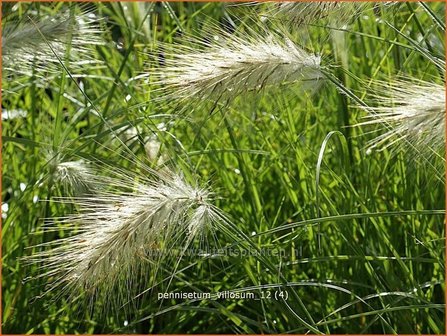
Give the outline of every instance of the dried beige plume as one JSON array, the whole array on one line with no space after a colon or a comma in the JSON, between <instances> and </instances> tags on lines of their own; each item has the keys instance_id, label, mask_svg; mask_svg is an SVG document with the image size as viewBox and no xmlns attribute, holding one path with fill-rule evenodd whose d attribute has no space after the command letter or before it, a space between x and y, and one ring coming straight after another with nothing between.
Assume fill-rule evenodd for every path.
<instances>
[{"instance_id":1,"label":"dried beige plume","mask_svg":"<svg viewBox=\"0 0 447 336\"><path fill-rule=\"evenodd\" d=\"M296 25L303 25L312 24L320 20L324 19L328 20L331 25L337 27L343 27L353 19L368 3L356 2L325 1L301 2L297 2L284 2L275 5L275 10L271 11L275 17L284 19Z\"/></svg>"},{"instance_id":2,"label":"dried beige plume","mask_svg":"<svg viewBox=\"0 0 447 336\"><path fill-rule=\"evenodd\" d=\"M444 85L410 79L405 79L384 83L379 82L375 84L374 96L377 106L364 108L368 112L367 121L358 125L380 124L384 127L385 132L372 140L369 148L387 148L391 146L401 146L414 148L421 152L426 153L432 151L436 153L445 150L445 116L446 112L445 101L445 89Z\"/></svg>"},{"instance_id":3,"label":"dried beige plume","mask_svg":"<svg viewBox=\"0 0 447 336\"><path fill-rule=\"evenodd\" d=\"M42 263L42 276L53 278L49 290L60 289L74 295L83 292L89 293L89 299L94 300L100 296L104 298L113 293L113 297L121 299L120 305L130 300L132 291L128 285L132 283L141 283L141 273L148 277L152 268L164 258L168 258L172 248L180 247L183 251L199 236L216 229L226 218L219 209L210 203L212 195L205 189L188 184L183 176L166 170L161 174L148 169L144 174L132 175L115 168L112 176L90 175L90 183L95 185L95 195L60 201L74 203L79 212L55 220L45 230L61 231L61 227L67 231L66 237L43 245L46 249L27 258L28 263Z\"/></svg>"},{"instance_id":4,"label":"dried beige plume","mask_svg":"<svg viewBox=\"0 0 447 336\"><path fill-rule=\"evenodd\" d=\"M72 66L82 67L100 63L89 56L89 47L102 44L101 31L98 26L98 21L93 13L85 13L72 15L68 12L63 12L50 17L24 19L18 22L5 20L2 29L2 61L4 74L17 74L30 76L34 73L36 77L40 71L53 72L58 69L58 64L68 56Z\"/></svg>"},{"instance_id":5,"label":"dried beige plume","mask_svg":"<svg viewBox=\"0 0 447 336\"><path fill-rule=\"evenodd\" d=\"M162 96L177 99L203 98L222 99L232 99L246 92L258 91L270 86L276 86L286 83L300 82L312 87L319 84L323 76L320 70L321 56L310 53L299 46L287 37L274 33L267 32L259 33L252 30L248 32L234 34L220 33L215 35L213 40L209 44L203 41L193 40L191 45L175 44L165 48L172 47L172 53L167 55L164 61L164 65L159 66L153 73L156 77L161 89Z\"/></svg>"}]
</instances>

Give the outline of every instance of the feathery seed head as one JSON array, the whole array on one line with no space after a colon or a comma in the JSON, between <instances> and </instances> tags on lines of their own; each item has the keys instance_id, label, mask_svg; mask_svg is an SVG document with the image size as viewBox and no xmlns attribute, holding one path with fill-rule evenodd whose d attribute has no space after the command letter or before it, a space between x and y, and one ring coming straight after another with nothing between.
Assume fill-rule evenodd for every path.
<instances>
[{"instance_id":1,"label":"feathery seed head","mask_svg":"<svg viewBox=\"0 0 447 336\"><path fill-rule=\"evenodd\" d=\"M55 17L49 17L38 19L23 20L20 22L6 21L2 28L2 57L3 69L14 74L18 74L30 76L33 74L33 68L37 71L54 71L60 59L64 59L69 46L70 46L70 59L73 66L84 66L88 64L98 64L98 62L89 57L89 46L104 44L100 37L100 31L96 24L97 20L93 14L84 13L71 17L69 12L64 12Z\"/></svg>"},{"instance_id":2,"label":"feathery seed head","mask_svg":"<svg viewBox=\"0 0 447 336\"><path fill-rule=\"evenodd\" d=\"M175 53L165 59L165 66L160 67L155 73L163 90L169 90L173 97L188 98L205 98L226 99L233 98L245 92L258 91L268 86L300 81L317 82L323 77L320 71L320 56L309 53L294 43L288 38L266 32L262 34L253 32L244 36L240 36L223 33L215 37L212 45L202 50L204 42L192 41L197 47L189 47L175 44Z\"/></svg>"},{"instance_id":3,"label":"feathery seed head","mask_svg":"<svg viewBox=\"0 0 447 336\"><path fill-rule=\"evenodd\" d=\"M64 150L63 145L55 148L46 148L44 151L44 156L48 173L44 178L51 186L62 187L62 190L65 195L76 196L94 192L94 186L91 181L93 177L93 174L87 162L81 159L79 160L70 160L68 153Z\"/></svg>"},{"instance_id":4,"label":"feathery seed head","mask_svg":"<svg viewBox=\"0 0 447 336\"><path fill-rule=\"evenodd\" d=\"M317 1L311 2L285 2L278 4L275 14L278 17L284 18L296 25L305 25L310 24L322 19L328 19L332 24L341 27L347 24L365 5L364 3L351 3L332 1L325 2Z\"/></svg>"},{"instance_id":5,"label":"feathery seed head","mask_svg":"<svg viewBox=\"0 0 447 336\"><path fill-rule=\"evenodd\" d=\"M106 295L113 290L120 290L122 284L131 282L133 276L144 273L147 277L149 267L163 259L163 254L151 259L152 263L145 263L141 255L149 255L154 248L171 249L183 239L185 249L193 239L208 229L215 230L213 226L224 218L219 209L210 204L210 195L208 191L188 184L182 175L171 173L157 173L150 171L150 177L143 176L133 177L120 172L111 177L95 175L91 179L97 189L97 195L77 197L74 202L79 209L78 213L59 219L59 223L66 225L68 230L72 230L78 233L51 243L52 249L38 253L30 258L31 262L43 261L47 268L47 272L41 276L53 276L57 279L49 289L60 287L73 294L83 290L97 295ZM123 297L129 298L128 288L124 286Z\"/></svg>"},{"instance_id":6,"label":"feathery seed head","mask_svg":"<svg viewBox=\"0 0 447 336\"><path fill-rule=\"evenodd\" d=\"M372 140L371 145L372 148L382 146L386 148L397 143L423 149L431 148L435 151L443 150L445 147L445 89L443 85L420 81L411 80L399 80L389 84L381 83L377 83L377 90L375 96L376 100L380 106L366 108L369 120L359 125L372 124L383 124L388 129L385 133Z\"/></svg>"},{"instance_id":7,"label":"feathery seed head","mask_svg":"<svg viewBox=\"0 0 447 336\"><path fill-rule=\"evenodd\" d=\"M73 191L75 195L81 195L87 192L92 192L91 184L89 182L90 178L91 180L92 173L89 168L83 160L79 160L73 161L62 162L56 165L55 174L56 182L60 183L69 190Z\"/></svg>"}]
</instances>

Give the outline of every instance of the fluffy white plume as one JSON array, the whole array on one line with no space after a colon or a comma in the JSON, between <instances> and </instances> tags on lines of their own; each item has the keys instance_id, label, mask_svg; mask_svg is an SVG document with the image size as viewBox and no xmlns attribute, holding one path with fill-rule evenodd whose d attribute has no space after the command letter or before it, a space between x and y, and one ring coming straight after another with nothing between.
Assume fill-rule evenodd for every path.
<instances>
[{"instance_id":1,"label":"fluffy white plume","mask_svg":"<svg viewBox=\"0 0 447 336\"><path fill-rule=\"evenodd\" d=\"M279 18L283 18L297 25L310 24L322 19L328 19L332 25L341 27L347 24L357 14L365 7L365 3L352 3L332 1L325 1L301 2L285 2L277 4L277 7L273 14Z\"/></svg>"},{"instance_id":2,"label":"fluffy white plume","mask_svg":"<svg viewBox=\"0 0 447 336\"><path fill-rule=\"evenodd\" d=\"M55 167L55 179L57 183L61 183L66 189L70 193L74 193L74 195L81 195L88 192L92 192L94 186L89 182L92 178L93 174L89 168L83 160L79 160L75 161L69 161L58 163Z\"/></svg>"},{"instance_id":3,"label":"fluffy white plume","mask_svg":"<svg viewBox=\"0 0 447 336\"><path fill-rule=\"evenodd\" d=\"M224 99L233 98L245 92L258 91L269 86L299 81L316 85L322 77L320 70L320 56L309 53L294 43L289 38L268 32L260 33L251 32L241 34L217 34L209 46L206 42L193 41L192 46L174 44L172 54L168 55L164 61L165 65L158 68L155 72L163 91L167 90L172 98L203 98Z\"/></svg>"},{"instance_id":4,"label":"fluffy white plume","mask_svg":"<svg viewBox=\"0 0 447 336\"><path fill-rule=\"evenodd\" d=\"M67 11L51 17L46 17L17 21L5 21L2 30L2 61L4 74L20 74L30 76L34 71L55 71L55 65L59 64L59 58L64 61L68 50L71 63L79 67L89 64L99 64L89 56L89 46L103 44L100 35L100 31L97 24L97 20L93 14L85 13L72 16Z\"/></svg>"},{"instance_id":5,"label":"fluffy white plume","mask_svg":"<svg viewBox=\"0 0 447 336\"><path fill-rule=\"evenodd\" d=\"M170 248L179 248L183 251L189 246L193 239L209 230L214 230L217 224L226 220L221 211L210 203L210 194L207 190L189 185L181 175L166 171L159 173L148 170L148 175L131 176L116 170L112 177L91 176L90 183L95 184L96 195L78 197L73 201L79 210L77 214L57 219L45 229L58 231L62 225L71 233L65 238L46 244L52 247L29 257L28 262L43 262L43 266L46 271L42 276L54 277L50 290L61 287L72 294L87 291L94 298L118 291L122 294L113 296L129 299L129 284L134 281L141 284L141 279L135 278L141 275L148 276L150 267L171 254Z\"/></svg>"},{"instance_id":6,"label":"fluffy white plume","mask_svg":"<svg viewBox=\"0 0 447 336\"><path fill-rule=\"evenodd\" d=\"M387 129L384 133L372 140L371 145L372 148L379 147L386 148L392 145L398 144L404 146L409 146L425 152L429 149L439 152L441 150L445 149L445 116L446 112L445 101L445 86L427 82L411 80L398 80L389 84L383 83L377 83L374 95L378 106L366 108L369 120L359 125L376 124L381 124Z\"/></svg>"}]
</instances>

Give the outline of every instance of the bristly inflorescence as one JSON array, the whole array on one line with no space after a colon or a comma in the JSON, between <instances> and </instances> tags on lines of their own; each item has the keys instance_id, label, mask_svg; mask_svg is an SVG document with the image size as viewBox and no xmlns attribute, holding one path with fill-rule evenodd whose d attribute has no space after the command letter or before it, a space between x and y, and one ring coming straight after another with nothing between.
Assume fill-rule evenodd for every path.
<instances>
[{"instance_id":1,"label":"bristly inflorescence","mask_svg":"<svg viewBox=\"0 0 447 336\"><path fill-rule=\"evenodd\" d=\"M61 194L67 197L78 196L86 194L93 194L96 186L91 182L94 177L94 172L90 169L90 165L87 161L78 158L74 159L66 150L62 145L56 148L51 147L43 149L43 155L46 159L45 170L47 174L43 174L36 184L40 186L45 185L52 188L55 187L61 191Z\"/></svg>"},{"instance_id":2,"label":"bristly inflorescence","mask_svg":"<svg viewBox=\"0 0 447 336\"><path fill-rule=\"evenodd\" d=\"M65 187L67 194L82 195L86 193L90 193L94 191L94 186L89 183L90 180L93 175L86 163L82 160L77 160L75 161L67 161L58 163L55 167L54 175L56 183L60 184Z\"/></svg>"},{"instance_id":3,"label":"bristly inflorescence","mask_svg":"<svg viewBox=\"0 0 447 336\"><path fill-rule=\"evenodd\" d=\"M210 43L193 39L191 47L180 43L174 45L173 53L166 57L162 66L155 70L156 77L163 93L167 92L166 96L173 98L209 98L218 100L232 99L243 93L262 90L266 87L294 82L304 82L308 85L318 84L322 77L320 69L321 56L308 52L293 42L290 38L271 32L264 31L260 33L249 29L249 32L231 34L227 33L217 33Z\"/></svg>"},{"instance_id":4,"label":"bristly inflorescence","mask_svg":"<svg viewBox=\"0 0 447 336\"><path fill-rule=\"evenodd\" d=\"M367 120L359 125L374 124L382 124L387 131L372 140L370 144L371 148L385 148L396 145L413 148L426 153L430 149L436 152L445 149L445 116L446 112L445 101L445 86L428 82L406 79L394 81L390 83L377 83L374 96L378 106L365 108L368 113Z\"/></svg>"},{"instance_id":5,"label":"bristly inflorescence","mask_svg":"<svg viewBox=\"0 0 447 336\"><path fill-rule=\"evenodd\" d=\"M78 213L56 219L49 225L44 228L49 231L68 230L68 236L45 245L50 247L27 258L30 263L41 262L46 266L46 272L40 275L53 278L49 290L62 289L73 295L85 291L94 299L122 289L121 297L127 301L131 292L128 285L134 281L138 283L142 279L135 279L140 273L148 277L150 268L161 260L170 256L173 248L179 248L184 251L194 239L209 230L214 231L219 223L225 222L226 218L221 211L210 203L210 193L205 189L189 185L183 176L166 170L161 174L148 169L147 176L133 176L119 171L110 176L90 175L90 183L95 185L95 194L62 201L72 203L78 208Z\"/></svg>"},{"instance_id":6,"label":"bristly inflorescence","mask_svg":"<svg viewBox=\"0 0 447 336\"><path fill-rule=\"evenodd\" d=\"M101 32L98 25L98 21L92 13L71 14L67 11L53 16L48 16L41 18L27 18L18 22L12 21L5 21L2 30L2 55L3 69L10 73L30 76L34 73L36 77L40 71L53 72L58 64L68 56L72 64L78 66L85 66L89 64L98 64L99 62L90 57L89 47L104 44L100 36Z\"/></svg>"},{"instance_id":7,"label":"bristly inflorescence","mask_svg":"<svg viewBox=\"0 0 447 336\"><path fill-rule=\"evenodd\" d=\"M330 21L330 24L339 27L346 25L354 17L361 11L365 4L360 2L354 3L331 1L324 2L318 1L311 2L285 2L277 4L274 11L272 11L274 16L284 19L296 25L303 25L312 24L322 19L326 19Z\"/></svg>"}]
</instances>

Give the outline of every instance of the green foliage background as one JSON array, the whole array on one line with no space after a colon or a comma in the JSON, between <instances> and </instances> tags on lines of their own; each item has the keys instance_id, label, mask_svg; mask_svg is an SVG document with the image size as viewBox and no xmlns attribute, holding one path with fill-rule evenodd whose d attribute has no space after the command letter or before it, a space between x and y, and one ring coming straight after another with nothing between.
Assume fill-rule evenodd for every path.
<instances>
[{"instance_id":1,"label":"green foliage background","mask_svg":"<svg viewBox=\"0 0 447 336\"><path fill-rule=\"evenodd\" d=\"M92 50L94 57L105 64L70 75L63 69L49 81L3 73L3 110L24 109L27 117L3 121L2 202L9 204L2 221L2 327L4 333L301 333L440 333L444 332L445 250L443 159L431 157L439 172L423 158L404 150L367 153L367 142L382 131L376 127L353 127L365 115L348 96L340 94L340 86L370 104L367 94L369 79L388 80L402 74L442 84L444 77L418 48L444 59L445 4L441 2L382 5L369 4L343 32L347 47L335 53L334 29L316 25L294 35L303 46L323 55L323 63L330 64L337 86L327 80L313 95L302 91L299 84L270 88L258 93L249 93L229 104L157 101L153 83L132 79L159 64L164 56L159 42L171 43L189 34L211 39L209 26L250 23L251 7L237 7L222 3L114 3L71 4L3 3L3 24L19 20L35 10L42 15L56 15L68 7L75 12L88 10L100 17L106 44ZM41 297L47 278L32 279L45 271L37 265L27 266L19 259L38 250L30 247L62 237L65 232L42 233L43 218L63 216L76 210L53 201L67 192L51 178L55 170L48 158L55 154L67 161L83 159L138 171L137 158L153 165L147 158L142 139L154 134L161 143L161 152L170 157L170 164L209 184L219 197L215 203L229 214L240 233L228 236L220 232L195 246L250 248L274 248L286 250L286 256L264 256L208 258L199 256L183 258L176 270L168 262L158 275L139 285L144 289L176 272L168 289L165 280L129 307L104 311L99 308L113 303L100 301L86 307L82 298L72 300L54 291ZM188 292L249 291L287 291L289 299L235 300L157 300L157 293L168 290ZM133 155L115 139L134 127L139 133L126 143ZM321 167L317 169L318 156L328 133L335 131L327 142ZM107 122L97 116L86 95Z\"/></svg>"}]
</instances>

